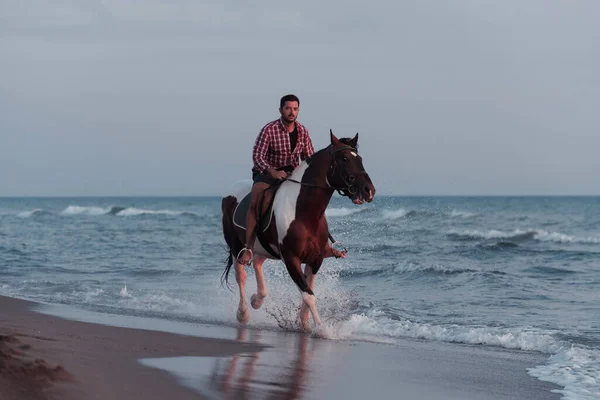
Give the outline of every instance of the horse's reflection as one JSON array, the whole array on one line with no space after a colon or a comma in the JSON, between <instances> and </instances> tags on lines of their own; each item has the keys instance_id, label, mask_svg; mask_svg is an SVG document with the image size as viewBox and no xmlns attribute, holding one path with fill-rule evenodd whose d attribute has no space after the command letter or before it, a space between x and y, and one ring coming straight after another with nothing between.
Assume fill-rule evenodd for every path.
<instances>
[{"instance_id":1,"label":"horse's reflection","mask_svg":"<svg viewBox=\"0 0 600 400\"><path fill-rule=\"evenodd\" d=\"M274 360L259 363L259 358L266 353L239 354L229 359L217 359L210 380L211 389L220 393L225 399L251 399L258 398L281 399L298 399L302 397L303 392L307 385L307 364L313 351L309 347L310 338L303 334L298 334L294 354L294 358L289 365L280 357ZM259 343L261 331L251 331L240 325L237 334L237 341Z\"/></svg>"}]
</instances>

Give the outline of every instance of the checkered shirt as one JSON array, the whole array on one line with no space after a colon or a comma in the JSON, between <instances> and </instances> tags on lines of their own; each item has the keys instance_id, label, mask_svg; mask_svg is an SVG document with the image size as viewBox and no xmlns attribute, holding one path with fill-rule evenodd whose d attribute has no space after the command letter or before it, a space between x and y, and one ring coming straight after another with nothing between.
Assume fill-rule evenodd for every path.
<instances>
[{"instance_id":1,"label":"checkered shirt","mask_svg":"<svg viewBox=\"0 0 600 400\"><path fill-rule=\"evenodd\" d=\"M296 121L296 125L298 133L297 142L293 152L290 151L291 144L288 131L279 118L265 125L261 130L256 139L253 150L253 166L252 171L264 174L269 167L276 168L287 166L297 167L301 161L306 159L314 153L314 149L308 131L303 125Z\"/></svg>"}]
</instances>

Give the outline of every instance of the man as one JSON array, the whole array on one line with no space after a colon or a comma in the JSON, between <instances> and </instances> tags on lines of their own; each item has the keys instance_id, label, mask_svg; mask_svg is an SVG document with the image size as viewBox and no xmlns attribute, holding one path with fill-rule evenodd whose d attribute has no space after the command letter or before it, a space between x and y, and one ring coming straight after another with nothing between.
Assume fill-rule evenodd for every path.
<instances>
[{"instance_id":1,"label":"man","mask_svg":"<svg viewBox=\"0 0 600 400\"><path fill-rule=\"evenodd\" d=\"M252 258L254 242L256 238L257 214L260 199L265 190L285 179L301 162L311 156L315 151L307 129L297 121L300 103L299 98L291 93L280 98L280 118L270 122L262 128L256 139L253 150L253 183L246 224L246 247L240 252L238 261L243 265L249 264Z\"/></svg>"}]
</instances>

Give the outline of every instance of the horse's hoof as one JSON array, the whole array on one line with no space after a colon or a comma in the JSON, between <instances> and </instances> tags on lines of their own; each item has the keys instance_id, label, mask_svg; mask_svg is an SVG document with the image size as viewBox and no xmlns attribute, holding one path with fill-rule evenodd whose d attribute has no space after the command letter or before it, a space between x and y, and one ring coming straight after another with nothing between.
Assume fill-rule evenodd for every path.
<instances>
[{"instance_id":1,"label":"horse's hoof","mask_svg":"<svg viewBox=\"0 0 600 400\"><path fill-rule=\"evenodd\" d=\"M312 332L312 328L310 323L308 319L306 320L300 321L300 327L302 332L306 333L310 333Z\"/></svg>"},{"instance_id":2,"label":"horse's hoof","mask_svg":"<svg viewBox=\"0 0 600 400\"><path fill-rule=\"evenodd\" d=\"M250 317L248 310L239 310L238 308L237 314L237 318L238 322L242 324L246 324L249 320L249 315Z\"/></svg>"},{"instance_id":3,"label":"horse's hoof","mask_svg":"<svg viewBox=\"0 0 600 400\"><path fill-rule=\"evenodd\" d=\"M251 297L251 305L254 309L258 309L262 306L264 299L264 297L262 297L257 294L253 294Z\"/></svg>"},{"instance_id":4,"label":"horse's hoof","mask_svg":"<svg viewBox=\"0 0 600 400\"><path fill-rule=\"evenodd\" d=\"M320 338L327 339L329 336L324 325L320 324L317 324L312 332L312 335L317 338Z\"/></svg>"}]
</instances>

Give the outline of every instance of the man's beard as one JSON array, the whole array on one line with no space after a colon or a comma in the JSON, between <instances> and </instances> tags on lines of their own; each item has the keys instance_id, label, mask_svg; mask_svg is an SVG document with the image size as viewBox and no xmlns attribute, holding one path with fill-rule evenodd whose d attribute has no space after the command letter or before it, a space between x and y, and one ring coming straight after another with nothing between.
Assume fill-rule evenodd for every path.
<instances>
[{"instance_id":1,"label":"man's beard","mask_svg":"<svg viewBox=\"0 0 600 400\"><path fill-rule=\"evenodd\" d=\"M287 123L291 123L295 121L295 117L292 116L293 119L289 119L289 117L287 116L282 116L282 119Z\"/></svg>"}]
</instances>

